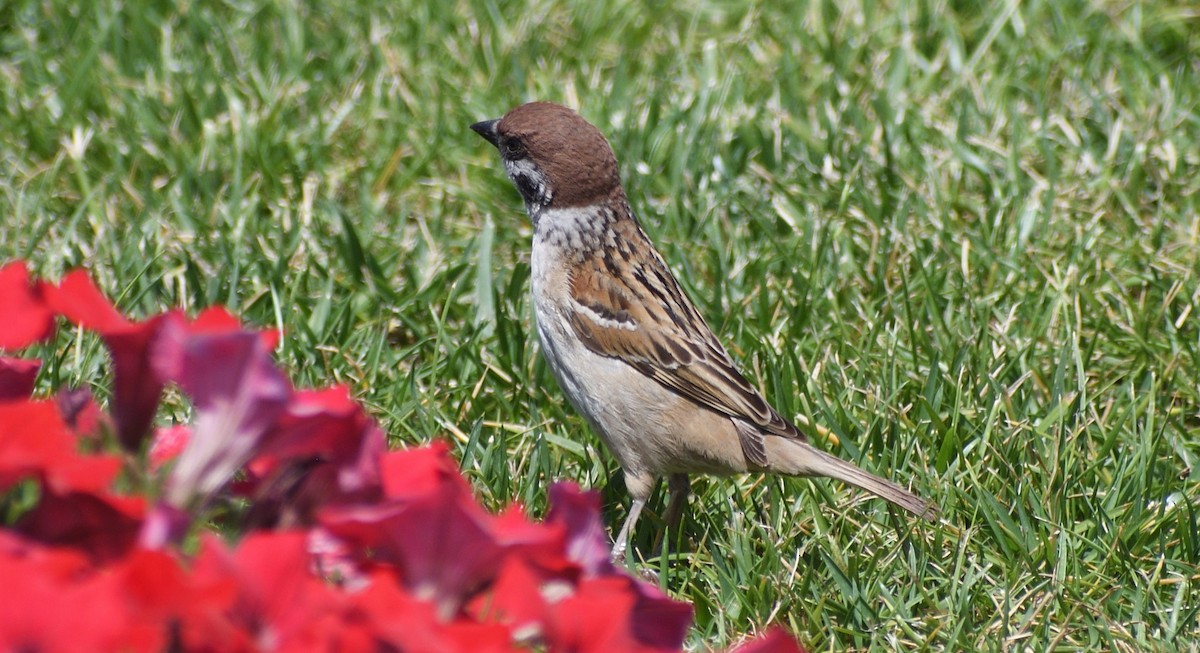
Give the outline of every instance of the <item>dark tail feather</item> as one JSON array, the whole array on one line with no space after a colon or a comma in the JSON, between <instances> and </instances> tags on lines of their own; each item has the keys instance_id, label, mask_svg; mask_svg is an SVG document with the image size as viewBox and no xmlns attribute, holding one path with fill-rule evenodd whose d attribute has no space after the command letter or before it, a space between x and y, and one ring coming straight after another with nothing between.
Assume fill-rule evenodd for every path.
<instances>
[{"instance_id":1,"label":"dark tail feather","mask_svg":"<svg viewBox=\"0 0 1200 653\"><path fill-rule=\"evenodd\" d=\"M817 449L806 442L778 437L767 437L766 442L770 470L781 473L802 476L824 476L839 480L884 499L920 517L933 521L937 520L937 508L930 503L892 482L869 473L853 464Z\"/></svg>"}]
</instances>

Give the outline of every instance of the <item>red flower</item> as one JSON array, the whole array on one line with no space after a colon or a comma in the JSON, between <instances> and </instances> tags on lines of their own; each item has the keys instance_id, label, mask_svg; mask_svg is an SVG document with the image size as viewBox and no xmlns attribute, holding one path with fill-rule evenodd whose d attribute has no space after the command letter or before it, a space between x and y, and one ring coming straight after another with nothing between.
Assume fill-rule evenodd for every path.
<instances>
[{"instance_id":1,"label":"red flower","mask_svg":"<svg viewBox=\"0 0 1200 653\"><path fill-rule=\"evenodd\" d=\"M434 604L416 599L399 586L391 574L375 573L366 588L350 597L354 613L361 618L380 645L379 649L434 653L469 653L480 652L497 653L513 651L508 629L495 624L482 624L460 619L445 619L439 616Z\"/></svg>"},{"instance_id":2,"label":"red flower","mask_svg":"<svg viewBox=\"0 0 1200 653\"><path fill-rule=\"evenodd\" d=\"M167 503L182 508L197 499L203 500L226 484L236 471L252 458L263 437L273 426L286 407L292 391L289 383L275 366L261 337L256 333L213 323L223 321L210 313L190 325L178 319L167 320L161 328L154 354L154 366L161 378L177 382L193 401L195 412L192 434L173 468L166 491Z\"/></svg>"},{"instance_id":3,"label":"red flower","mask_svg":"<svg viewBox=\"0 0 1200 653\"><path fill-rule=\"evenodd\" d=\"M340 599L331 589L310 573L309 558L305 546L305 534L297 532L255 533L247 536L230 552L212 535L204 538L192 572L192 581L202 586L215 587L232 582L232 597L224 614L229 626L225 631L212 632L193 627L183 632L184 650L284 650L322 615L338 609ZM193 618L191 625L196 627L204 621Z\"/></svg>"},{"instance_id":4,"label":"red flower","mask_svg":"<svg viewBox=\"0 0 1200 653\"><path fill-rule=\"evenodd\" d=\"M506 624L512 632L512 636L519 641L534 643L542 641L548 608L546 596L553 598L572 591L573 585L569 581L548 579L538 570L533 569L527 561L511 555L502 564L488 592L480 595L472 601L471 611L484 621L493 621Z\"/></svg>"},{"instance_id":5,"label":"red flower","mask_svg":"<svg viewBox=\"0 0 1200 653\"><path fill-rule=\"evenodd\" d=\"M230 620L237 596L237 579L233 577L202 577L180 563L174 554L142 549L135 551L114 568L113 592L109 600L121 602L143 622L153 626L164 636L176 628L179 645L187 644L186 650L229 650L224 648L240 640L242 635Z\"/></svg>"},{"instance_id":6,"label":"red flower","mask_svg":"<svg viewBox=\"0 0 1200 653\"><path fill-rule=\"evenodd\" d=\"M550 512L542 525L529 520L517 506L494 516L478 505L445 444L387 453L384 434L343 387L296 392L270 358L279 333L245 329L224 309L211 309L190 322L178 311L134 323L120 314L82 271L69 274L56 286L31 282L22 263L0 268L0 347L22 347L52 333L54 312L100 335L110 349L114 379L111 405L116 434L126 450L140 453L166 382L175 382L193 400L194 424L158 429L148 456L86 455L78 449L102 449L110 421L86 390L59 390L50 401L30 401L39 362L0 358L0 494L28 478L41 484L30 505L17 502L12 524L0 531L0 650L121 651L379 651L508 653L518 646L550 651L680 651L692 609L613 566L597 495L562 483L549 488ZM218 515L230 545L202 532L197 554L189 559L177 550L190 526L237 474L234 490L249 507ZM109 492L125 461L132 467L145 459L152 471L174 459L168 478L132 468L122 485L165 497L147 512L143 496L117 497ZM796 653L802 649L777 629L739 650L748 653Z\"/></svg>"},{"instance_id":7,"label":"red flower","mask_svg":"<svg viewBox=\"0 0 1200 653\"><path fill-rule=\"evenodd\" d=\"M344 387L335 387L324 390L295 392L277 423L263 438L247 468L249 479L243 486L254 499L249 525L256 528L280 525L312 525L316 508L323 505L377 500L381 494L380 460L386 449L385 435L351 398Z\"/></svg>"},{"instance_id":8,"label":"red flower","mask_svg":"<svg viewBox=\"0 0 1200 653\"><path fill-rule=\"evenodd\" d=\"M394 567L408 591L417 597L436 603L442 618L449 618L455 614L466 598L494 576L503 550L490 530L491 518L477 505L447 485L420 496L373 505L329 509L321 514L320 521L330 532L370 555L364 564Z\"/></svg>"}]
</instances>

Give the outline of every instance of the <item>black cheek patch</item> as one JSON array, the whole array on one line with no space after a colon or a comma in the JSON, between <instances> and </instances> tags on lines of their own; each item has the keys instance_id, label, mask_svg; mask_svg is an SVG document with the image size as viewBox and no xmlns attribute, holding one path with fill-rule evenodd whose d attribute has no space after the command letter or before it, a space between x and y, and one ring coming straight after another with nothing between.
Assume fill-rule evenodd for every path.
<instances>
[{"instance_id":1,"label":"black cheek patch","mask_svg":"<svg viewBox=\"0 0 1200 653\"><path fill-rule=\"evenodd\" d=\"M514 182L518 190L524 199L531 203L538 203L540 199L540 195L539 186L529 176L522 174L514 175Z\"/></svg>"}]
</instances>

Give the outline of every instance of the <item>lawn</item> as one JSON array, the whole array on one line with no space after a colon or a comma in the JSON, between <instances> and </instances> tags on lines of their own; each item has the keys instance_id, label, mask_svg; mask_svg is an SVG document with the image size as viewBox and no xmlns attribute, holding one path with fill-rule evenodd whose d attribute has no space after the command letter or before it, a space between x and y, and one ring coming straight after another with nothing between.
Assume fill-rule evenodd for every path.
<instances>
[{"instance_id":1,"label":"lawn","mask_svg":"<svg viewBox=\"0 0 1200 653\"><path fill-rule=\"evenodd\" d=\"M627 191L648 232L718 335L784 416L811 418L838 436L837 454L910 486L942 508L940 525L924 524L834 482L755 477L697 479L688 517L664 558L656 552L663 498L652 501L633 544L666 592L695 606L694 649L724 646L773 622L794 631L812 650L1195 650L1200 647L1200 72L1200 11L1190 2L953 2L749 3L525 2L225 2L8 0L0 10L0 262L22 257L39 276L54 278L79 265L131 316L224 304L251 323L284 331L277 358L298 386L346 383L397 445L447 440L484 504L497 509L517 501L542 515L549 482L565 479L602 490L609 526L618 527L629 505L617 465L567 403L538 354L528 296L530 225L493 149L467 128L526 100L547 99L572 105L607 134L619 158ZM43 349L42 391L101 378L105 352L97 340L68 330Z\"/></svg>"}]
</instances>

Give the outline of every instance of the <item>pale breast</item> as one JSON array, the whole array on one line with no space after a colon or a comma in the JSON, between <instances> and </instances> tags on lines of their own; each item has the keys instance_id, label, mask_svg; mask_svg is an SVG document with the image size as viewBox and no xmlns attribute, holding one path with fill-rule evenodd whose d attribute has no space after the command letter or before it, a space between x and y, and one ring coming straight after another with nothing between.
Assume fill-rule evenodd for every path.
<instances>
[{"instance_id":1,"label":"pale breast","mask_svg":"<svg viewBox=\"0 0 1200 653\"><path fill-rule=\"evenodd\" d=\"M535 240L532 259L531 281L538 334L544 356L559 384L575 409L582 414L601 437L626 471L635 475L681 472L732 473L745 471L746 465L732 422L728 418L685 399L618 359L600 355L588 349L574 332L567 315L571 307L562 250L558 246Z\"/></svg>"}]
</instances>

